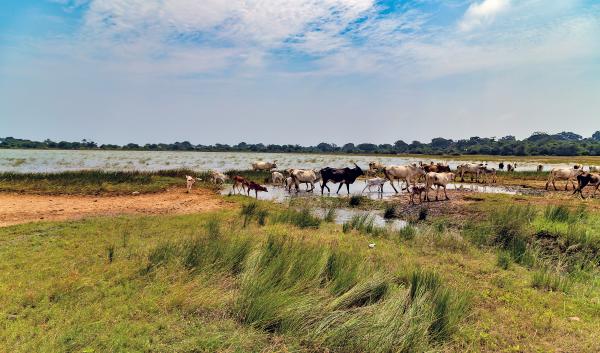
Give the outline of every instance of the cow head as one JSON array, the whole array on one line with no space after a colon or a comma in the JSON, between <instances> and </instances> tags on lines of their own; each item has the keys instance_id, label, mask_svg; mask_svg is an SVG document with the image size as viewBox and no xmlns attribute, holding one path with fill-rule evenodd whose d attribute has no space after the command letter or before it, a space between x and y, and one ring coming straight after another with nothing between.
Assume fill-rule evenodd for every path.
<instances>
[{"instance_id":1,"label":"cow head","mask_svg":"<svg viewBox=\"0 0 600 353\"><path fill-rule=\"evenodd\" d=\"M353 163L355 167L355 169L359 174L357 175L363 175L364 173L362 169L355 163Z\"/></svg>"}]
</instances>

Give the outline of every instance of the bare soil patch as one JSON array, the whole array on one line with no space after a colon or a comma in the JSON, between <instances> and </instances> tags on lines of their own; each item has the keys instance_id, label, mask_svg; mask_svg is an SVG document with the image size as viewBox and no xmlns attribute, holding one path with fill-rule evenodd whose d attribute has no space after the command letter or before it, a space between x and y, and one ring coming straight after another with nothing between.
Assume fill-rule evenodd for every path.
<instances>
[{"instance_id":1,"label":"bare soil patch","mask_svg":"<svg viewBox=\"0 0 600 353\"><path fill-rule=\"evenodd\" d=\"M186 214L210 211L230 207L230 204L217 194L212 191L201 189L195 189L189 194L182 188L174 188L160 193L120 196L93 196L71 195L38 195L7 193L0 193L0 227L37 221L78 219L91 216L100 216L126 214L146 214L150 215L167 214Z\"/></svg>"}]
</instances>

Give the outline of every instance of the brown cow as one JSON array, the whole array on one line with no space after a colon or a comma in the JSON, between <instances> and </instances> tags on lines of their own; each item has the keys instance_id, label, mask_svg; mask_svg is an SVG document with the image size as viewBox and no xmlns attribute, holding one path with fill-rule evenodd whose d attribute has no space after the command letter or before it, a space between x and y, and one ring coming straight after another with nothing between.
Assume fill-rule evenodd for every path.
<instances>
[{"instance_id":1,"label":"brown cow","mask_svg":"<svg viewBox=\"0 0 600 353\"><path fill-rule=\"evenodd\" d=\"M255 197L257 198L258 191L267 192L268 192L267 188L252 181L250 181L246 183L248 196L250 195L250 191L253 190L255 191Z\"/></svg>"}]
</instances>

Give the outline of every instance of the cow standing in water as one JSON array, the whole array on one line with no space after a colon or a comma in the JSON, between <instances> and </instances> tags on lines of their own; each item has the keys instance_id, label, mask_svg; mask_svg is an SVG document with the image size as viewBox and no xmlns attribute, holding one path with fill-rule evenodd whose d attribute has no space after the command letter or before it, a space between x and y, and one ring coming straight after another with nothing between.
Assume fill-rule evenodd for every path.
<instances>
[{"instance_id":1,"label":"cow standing in water","mask_svg":"<svg viewBox=\"0 0 600 353\"><path fill-rule=\"evenodd\" d=\"M336 193L338 193L344 184L347 186L347 191L349 195L349 185L354 183L356 179L360 176L364 174L362 170L358 165L354 164L356 168L335 168L327 167L320 170L322 182L321 187L321 193L324 194L324 188L327 188L330 193L330 188L326 185L330 181L340 184Z\"/></svg>"}]
</instances>

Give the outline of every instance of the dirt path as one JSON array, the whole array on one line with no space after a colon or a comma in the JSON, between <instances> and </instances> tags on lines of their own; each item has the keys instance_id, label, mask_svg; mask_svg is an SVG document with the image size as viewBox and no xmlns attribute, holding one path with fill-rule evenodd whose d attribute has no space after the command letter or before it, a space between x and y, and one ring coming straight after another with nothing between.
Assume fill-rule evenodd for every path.
<instances>
[{"instance_id":1,"label":"dirt path","mask_svg":"<svg viewBox=\"0 0 600 353\"><path fill-rule=\"evenodd\" d=\"M189 194L183 189L176 188L161 193L123 196L87 196L65 195L56 196L17 194L8 194L0 193L0 227L42 220L60 220L77 219L89 216L128 214L186 214L212 210L228 207L228 203L220 196L208 190L196 189Z\"/></svg>"}]
</instances>

